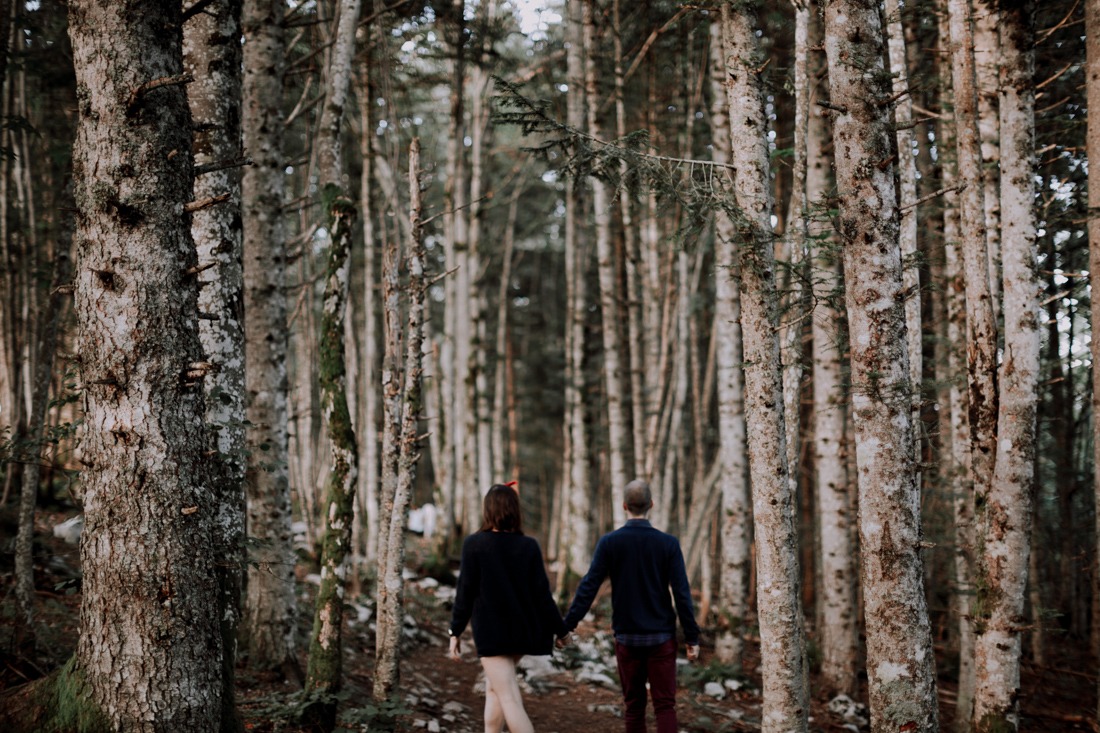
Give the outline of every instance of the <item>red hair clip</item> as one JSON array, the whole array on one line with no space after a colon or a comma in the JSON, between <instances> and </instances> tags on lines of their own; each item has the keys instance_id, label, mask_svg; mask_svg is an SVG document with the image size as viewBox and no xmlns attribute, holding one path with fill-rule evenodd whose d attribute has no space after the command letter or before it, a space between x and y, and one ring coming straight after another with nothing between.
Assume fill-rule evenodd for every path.
<instances>
[{"instance_id":1,"label":"red hair clip","mask_svg":"<svg viewBox=\"0 0 1100 733\"><path fill-rule=\"evenodd\" d=\"M513 488L518 494L518 481L513 480L513 481L506 482L504 485L508 487Z\"/></svg>"}]
</instances>

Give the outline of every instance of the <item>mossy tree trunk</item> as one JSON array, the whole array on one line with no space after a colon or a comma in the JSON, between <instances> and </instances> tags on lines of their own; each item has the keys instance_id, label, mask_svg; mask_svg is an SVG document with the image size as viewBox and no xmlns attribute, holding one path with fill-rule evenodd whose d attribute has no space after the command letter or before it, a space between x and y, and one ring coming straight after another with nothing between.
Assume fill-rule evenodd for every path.
<instances>
[{"instance_id":1,"label":"mossy tree trunk","mask_svg":"<svg viewBox=\"0 0 1100 733\"><path fill-rule=\"evenodd\" d=\"M316 601L306 680L307 707L305 713L306 723L328 731L336 725L337 695L342 686L342 629L357 480L358 451L348 406L345 345L345 317L350 278L350 246L358 209L339 183L343 174L340 141L354 53L355 33L360 11L360 0L341 0L333 49L327 72L326 98L319 128L319 166L323 188L323 206L328 216L327 227L330 240L325 285L318 359L322 414L332 452L330 472L326 483L325 526L320 556L321 580Z\"/></svg>"}]
</instances>

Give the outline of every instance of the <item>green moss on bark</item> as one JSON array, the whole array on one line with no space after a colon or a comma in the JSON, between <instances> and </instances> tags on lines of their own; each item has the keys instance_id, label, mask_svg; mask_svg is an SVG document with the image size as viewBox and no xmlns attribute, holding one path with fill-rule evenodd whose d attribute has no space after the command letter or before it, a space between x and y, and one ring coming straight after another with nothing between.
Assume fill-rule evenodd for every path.
<instances>
[{"instance_id":1,"label":"green moss on bark","mask_svg":"<svg viewBox=\"0 0 1100 733\"><path fill-rule=\"evenodd\" d=\"M110 733L113 728L107 716L91 698L90 691L83 674L77 667L75 657L38 684L33 693L31 708L40 711L40 716L34 722L34 729L43 733Z\"/></svg>"}]
</instances>

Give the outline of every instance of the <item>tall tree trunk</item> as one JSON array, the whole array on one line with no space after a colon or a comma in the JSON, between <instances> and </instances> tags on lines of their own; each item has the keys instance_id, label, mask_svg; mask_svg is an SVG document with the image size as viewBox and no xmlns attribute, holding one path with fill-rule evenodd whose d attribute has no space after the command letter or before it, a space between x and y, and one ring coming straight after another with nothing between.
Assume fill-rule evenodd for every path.
<instances>
[{"instance_id":1,"label":"tall tree trunk","mask_svg":"<svg viewBox=\"0 0 1100 733\"><path fill-rule=\"evenodd\" d=\"M897 150L887 104L893 93L885 67L885 40L877 3L869 0L838 0L825 7L825 44L828 61L839 210L838 230L844 247L845 297L848 312L853 416L858 476L862 573L872 731L907 730L928 733L939 729L933 653L920 556L920 504L911 419L911 392L902 295L903 281L893 157Z\"/></svg>"},{"instance_id":2,"label":"tall tree trunk","mask_svg":"<svg viewBox=\"0 0 1100 733\"><path fill-rule=\"evenodd\" d=\"M989 274L986 215L978 123L978 97L975 67L973 22L969 0L947 0L950 41L957 169L958 173L960 219L968 224L959 229L959 249L965 286L965 337L967 364L967 426L969 430L969 481L971 505L962 510L975 519L976 499L987 496L990 489L996 453L997 396L996 391L996 351L997 339ZM968 543L961 546L972 574L977 571L977 535L966 537L965 532L957 535L957 539ZM962 702L969 702L969 690L964 689L959 697ZM972 661L960 669L977 672Z\"/></svg>"},{"instance_id":3,"label":"tall tree trunk","mask_svg":"<svg viewBox=\"0 0 1100 733\"><path fill-rule=\"evenodd\" d=\"M486 188L492 189L485 179L485 151L490 133L487 93L493 55L489 35L483 35L477 51L476 63L471 66L470 95L470 163L468 263L470 274L470 320L477 325L471 345L469 371L472 376L472 397L469 430L476 439L475 474L480 495L494 483L492 446L493 428L491 420L488 372L491 342L488 336L488 283L484 282L482 262L485 248L481 233L484 216L482 206ZM497 0L484 0L477 9L479 23L489 29L497 22ZM498 342L496 348L501 349L504 345Z\"/></svg>"},{"instance_id":4,"label":"tall tree trunk","mask_svg":"<svg viewBox=\"0 0 1100 733\"><path fill-rule=\"evenodd\" d=\"M0 334L4 339L0 355L3 359L0 384L5 390L0 396L6 408L6 421L17 446L25 441L27 412L25 382L29 368L28 332L34 324L29 323L28 310L32 302L27 291L30 257L19 226L19 207L12 191L18 162L17 156L5 156L0 162L0 252L2 256L3 291L6 296L0 319ZM0 505L5 504L12 490L22 483L22 462L9 463L0 497ZM1 22L6 32L2 41L6 61L18 29L13 21L18 9L15 4L8 4L6 15ZM5 76L0 85L0 113L5 118L13 118L14 80ZM0 130L0 147L13 151L17 149L17 129Z\"/></svg>"},{"instance_id":5,"label":"tall tree trunk","mask_svg":"<svg viewBox=\"0 0 1100 733\"><path fill-rule=\"evenodd\" d=\"M645 406L648 383L645 360L646 353L644 343L647 335L643 326L642 281L639 241L640 237L634 222L634 200L626 191L620 191L618 197L623 236L624 267L626 282L626 306L627 348L631 405L631 432L634 476L645 477L646 436ZM612 11L614 64L616 137L620 140L627 135L623 63L623 30L621 14L621 0L613 0ZM625 163L620 168L621 175L630 175Z\"/></svg>"},{"instance_id":6,"label":"tall tree trunk","mask_svg":"<svg viewBox=\"0 0 1100 733\"><path fill-rule=\"evenodd\" d=\"M818 244L814 260L813 299L816 305L811 324L813 359L813 419L815 487L817 510L820 575L820 643L822 655L821 671L827 691L855 695L858 690L858 612L856 596L858 565L854 552L854 516L851 510L854 487L848 472L848 400L842 380L842 356L847 336L843 320L843 282L835 240L830 240L821 217L813 217L809 235ZM819 211L830 189L830 156L826 151L830 133L827 117L815 103L828 97L827 79L823 78L824 54L812 52L810 79L819 79L808 122L806 194L809 209ZM815 12L810 22L809 48L821 47L821 20Z\"/></svg>"},{"instance_id":7,"label":"tall tree trunk","mask_svg":"<svg viewBox=\"0 0 1100 733\"><path fill-rule=\"evenodd\" d=\"M740 667L744 650L744 635L749 619L749 577L751 524L749 488L747 478L746 433L744 411L744 390L742 364L739 278L737 270L737 231L730 213L720 207L715 213L715 328L718 405L722 497L719 530L721 537L719 575L719 612L728 624L716 642L716 655L720 661ZM725 69L721 21L711 22L711 80L713 96L711 120L715 164L726 165L730 158L729 106L724 87Z\"/></svg>"},{"instance_id":8,"label":"tall tree trunk","mask_svg":"<svg viewBox=\"0 0 1100 733\"><path fill-rule=\"evenodd\" d=\"M82 445L87 464L82 476L86 522L81 545L83 591L76 665L91 704L117 730L216 730L221 716L221 644L215 548L219 505L203 454L207 447L202 380L208 372L198 334L197 260L186 213L192 187L191 130L181 52L182 19L179 4L148 2L126 4L77 0L68 5L80 114L73 158L78 214L75 244L78 255L75 288L78 325L76 346L84 388L85 418Z\"/></svg>"},{"instance_id":9,"label":"tall tree trunk","mask_svg":"<svg viewBox=\"0 0 1100 733\"><path fill-rule=\"evenodd\" d=\"M809 100L808 53L810 10L808 0L794 0L795 25L794 36L794 116L792 178L792 194L789 201L782 244L787 262L783 285L785 304L780 334L783 366L782 375L784 414L787 442L787 462L792 489L797 497L801 444L801 413L805 323L804 318L808 303L806 258L808 245L809 205L806 189L807 165L807 133L810 113Z\"/></svg>"},{"instance_id":10,"label":"tall tree trunk","mask_svg":"<svg viewBox=\"0 0 1100 733\"><path fill-rule=\"evenodd\" d=\"M574 179L567 182L564 241L565 246L566 300L565 455L563 490L563 538L564 570L559 576L559 592L570 573L582 576L587 568L591 554L592 511L588 472L588 430L585 418L585 382L584 377L585 321L588 303L584 264L587 260L583 229L584 213L581 181ZM567 122L576 129L583 129L585 122L583 0L567 0L565 33L570 42L567 51Z\"/></svg>"},{"instance_id":11,"label":"tall tree trunk","mask_svg":"<svg viewBox=\"0 0 1100 733\"><path fill-rule=\"evenodd\" d=\"M958 196L955 192L955 122L948 113L953 107L949 21L946 12L946 0L942 0L943 8L939 15L939 59L938 70L942 116L936 132L944 154L941 166L941 187L946 191L943 212L944 272L944 306L943 345L945 356L941 382L947 385L948 425L945 452L948 457L945 475L953 497L954 548L952 594L952 617L957 625L958 683L954 728L957 733L967 733L970 729L975 678L973 645L974 637L969 605L973 594L971 549L974 545L973 500L967 395L965 387L965 332L966 328L965 279L960 256L960 210Z\"/></svg>"},{"instance_id":12,"label":"tall tree trunk","mask_svg":"<svg viewBox=\"0 0 1100 733\"><path fill-rule=\"evenodd\" d=\"M986 241L991 299L995 322L1000 321L1001 301L1001 198L999 193L1000 165L1000 135L998 119L998 70L1002 62L1000 54L997 21L998 14L993 8L993 3L982 0L971 0L974 17L974 67L976 76L978 129L980 140L983 198L986 228Z\"/></svg>"},{"instance_id":13,"label":"tall tree trunk","mask_svg":"<svg viewBox=\"0 0 1100 733\"><path fill-rule=\"evenodd\" d=\"M59 242L54 268L53 282L42 319L34 367L32 406L29 416L27 433L28 447L26 464L23 469L19 508L18 530L15 545L15 593L21 619L30 634L34 634L35 619L33 549L34 520L41 474L41 465L52 374L61 329L62 309L66 295L62 286L69 285L72 275L70 253L72 233L70 220L66 225Z\"/></svg>"},{"instance_id":14,"label":"tall tree trunk","mask_svg":"<svg viewBox=\"0 0 1100 733\"><path fill-rule=\"evenodd\" d=\"M321 580L317 595L306 680L309 703L304 715L308 721L331 731L335 724L337 703L333 696L342 688L342 641L343 611L357 480L358 458L357 447L348 406L345 358L345 315L349 290L350 246L357 208L343 186L341 134L354 54L355 35L360 13L360 0L341 0L334 43L328 69L326 95L318 133L319 173L330 241L325 284L319 351L319 375L322 415L331 447L331 469L326 481L325 526L320 559Z\"/></svg>"},{"instance_id":15,"label":"tall tree trunk","mask_svg":"<svg viewBox=\"0 0 1100 733\"><path fill-rule=\"evenodd\" d=\"M1034 59L1034 5L1030 1L998 12L1001 37L1000 62L1001 198L1005 342L1004 359L1000 369L1000 404L997 429L997 455L992 485L988 494L979 498L978 524L982 537L978 568L975 664L978 674L973 715L975 729L981 733L994 733L1017 728L1021 641L1028 570L1032 513L1031 502L1036 445L1040 342L1036 236L1035 190Z\"/></svg>"},{"instance_id":16,"label":"tall tree trunk","mask_svg":"<svg viewBox=\"0 0 1100 733\"><path fill-rule=\"evenodd\" d=\"M1100 2L1088 2L1085 6L1085 23L1087 63L1087 101L1092 109L1100 109ZM1100 602L1100 471L1094 471L1093 488L1096 548L1094 546L1093 591L1094 610ZM1100 273L1100 217L1090 216L1088 222L1089 254L1089 273ZM1090 160L1100 160L1100 116L1093 115L1088 119L1087 136L1087 153ZM1092 373L1092 409L1093 435L1100 435L1100 369L1093 368ZM1093 177L1091 168L1088 192L1088 204L1090 211L1100 211L1100 169ZM1092 645L1094 653L1100 653L1100 613L1093 613ZM1093 297L1090 301L1091 324L1095 330L1100 321L1100 298ZM1093 365L1100 364L1100 339L1093 338L1090 345ZM1100 466L1100 441L1093 439L1093 466ZM1100 717L1100 697L1098 697L1098 717ZM1033 585L1037 583L1038 578L1032 578ZM1100 695L1100 681L1098 681L1098 695Z\"/></svg>"},{"instance_id":17,"label":"tall tree trunk","mask_svg":"<svg viewBox=\"0 0 1100 733\"><path fill-rule=\"evenodd\" d=\"M626 446L631 433L627 417L622 366L624 359L621 342L619 304L618 271L612 234L611 209L613 202L608 183L594 175L591 179L594 218L603 350L603 368L606 392L612 513L616 527L625 520L625 511L622 505L622 491L628 481ZM596 41L594 0L586 0L584 5L585 51L585 85L587 101L587 133L598 140L603 136L598 117L599 90L597 80L597 66L598 58Z\"/></svg>"},{"instance_id":18,"label":"tall tree trunk","mask_svg":"<svg viewBox=\"0 0 1100 733\"><path fill-rule=\"evenodd\" d=\"M922 351L921 300L918 254L917 170L914 143L912 104L907 71L905 33L898 0L885 0L884 15L887 19L888 55L894 95L897 100L894 105L894 119L897 129L896 138L898 154L898 200L902 213L899 228L899 241L902 259L909 374L912 387L912 411L911 418L914 435L915 460L919 462L921 457Z\"/></svg>"},{"instance_id":19,"label":"tall tree trunk","mask_svg":"<svg viewBox=\"0 0 1100 733\"><path fill-rule=\"evenodd\" d=\"M375 104L373 50L373 25L367 24L365 33L368 43L360 61L358 97L361 122L360 155L362 162L359 203L361 211L364 243L362 305L364 312L360 366L360 417L357 429L361 454L358 491L362 521L364 559L369 567L376 560L379 538L378 495L379 473L378 427L379 419L378 358L379 334L378 330L377 261L375 230L375 175L373 138L375 126L372 110ZM375 0L369 0L365 9L368 15L374 15Z\"/></svg>"},{"instance_id":20,"label":"tall tree trunk","mask_svg":"<svg viewBox=\"0 0 1100 733\"><path fill-rule=\"evenodd\" d=\"M220 0L188 20L183 31L184 68L195 78L188 88L188 97L196 132L192 148L197 169L193 196L198 201L224 201L195 212L190 226L201 266L213 265L200 275L199 308L206 317L200 321L199 334L204 352L215 368L205 382L207 423L213 427L217 459L211 463L218 499L217 546L223 652L222 733L244 730L234 705L236 652L244 574L246 438L245 431L245 350L240 183L242 81L241 72L241 0Z\"/></svg>"},{"instance_id":21,"label":"tall tree trunk","mask_svg":"<svg viewBox=\"0 0 1100 733\"><path fill-rule=\"evenodd\" d=\"M410 235L407 264L409 273L409 305L406 326L406 347L403 385L396 384L398 376L395 368L397 339L389 341L386 357L389 368L383 376L386 398L388 439L393 442L382 472L392 474L395 487L386 542L385 565L380 568L375 676L372 695L377 702L389 699L397 692L399 648L403 626L403 598L404 540L409 502L411 497L419 451L418 424L421 406L421 390L423 323L427 282L425 275L425 256L421 239L421 209L419 183L419 140L414 137L409 150ZM398 333L398 256L395 245L388 247L384 281L387 306L385 313L391 335Z\"/></svg>"},{"instance_id":22,"label":"tall tree trunk","mask_svg":"<svg viewBox=\"0 0 1100 733\"><path fill-rule=\"evenodd\" d=\"M513 419L515 412L510 408L508 396L511 392L509 374L512 365L510 320L511 284L515 244L515 233L519 210L519 201L526 187L521 182L516 188L509 202L508 213L503 234L502 265L498 296L496 344L504 352L498 361L494 379L492 423L499 427L493 434L493 475L503 477L511 473L512 479L519 480L519 467L517 457L505 448L506 436L508 445L514 445L518 437Z\"/></svg>"},{"instance_id":23,"label":"tall tree trunk","mask_svg":"<svg viewBox=\"0 0 1100 733\"><path fill-rule=\"evenodd\" d=\"M245 168L242 183L242 207L245 296L247 415L251 430L246 478L248 534L254 545L249 563L242 641L251 667L258 670L279 669L286 678L301 682L296 639L297 606L294 582L295 555L291 525L292 513L288 466L288 330L286 294L286 233L282 211L285 187L282 104L285 45L283 34L284 3L279 0L244 0L242 22L246 41L243 47L243 94L242 125L245 151L253 163Z\"/></svg>"},{"instance_id":24,"label":"tall tree trunk","mask_svg":"<svg viewBox=\"0 0 1100 733\"><path fill-rule=\"evenodd\" d=\"M759 43L755 34L759 4L747 2L736 6L722 5L726 84L731 134L731 154L740 239L741 307L745 372L746 417L756 543L758 607L764 699L762 729L766 732L807 731L808 691L798 564L798 537L795 526L795 494L789 482L783 416L778 406L782 404L776 285L767 140Z\"/></svg>"},{"instance_id":25,"label":"tall tree trunk","mask_svg":"<svg viewBox=\"0 0 1100 733\"><path fill-rule=\"evenodd\" d=\"M968 405L971 451L971 465L975 497L985 497L989 492L996 455L997 392L996 383L996 356L997 336L988 271L985 213L981 166L980 141L977 124L977 101L972 22L968 0L948 0L951 40L958 184L963 188L959 195L961 219L968 224L960 229L960 245L965 273L968 371Z\"/></svg>"}]
</instances>

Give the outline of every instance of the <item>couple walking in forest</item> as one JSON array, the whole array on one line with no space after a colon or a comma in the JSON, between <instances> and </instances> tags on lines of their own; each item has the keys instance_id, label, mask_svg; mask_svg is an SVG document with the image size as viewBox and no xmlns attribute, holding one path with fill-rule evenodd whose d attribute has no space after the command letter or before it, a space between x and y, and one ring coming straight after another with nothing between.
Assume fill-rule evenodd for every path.
<instances>
[{"instance_id":1,"label":"couple walking in forest","mask_svg":"<svg viewBox=\"0 0 1100 733\"><path fill-rule=\"evenodd\" d=\"M534 733L523 704L516 674L517 663L524 654L545 655L567 644L571 633L590 608L603 581L610 577L612 589L612 625L624 704L625 732L645 733L648 682L659 733L676 733L676 620L678 616L687 642L687 658L694 661L699 655L699 636L682 553L677 538L653 528L646 517L653 505L648 483L635 479L624 488L625 525L599 539L589 569L580 584L564 620L555 604L538 542L524 535L518 492L510 486L494 485L484 497L483 526L464 541L457 592L450 627L450 657L460 659L462 634L472 617L475 647L485 673L486 697L484 716L486 733L500 733L506 722L510 733Z\"/></svg>"}]
</instances>

